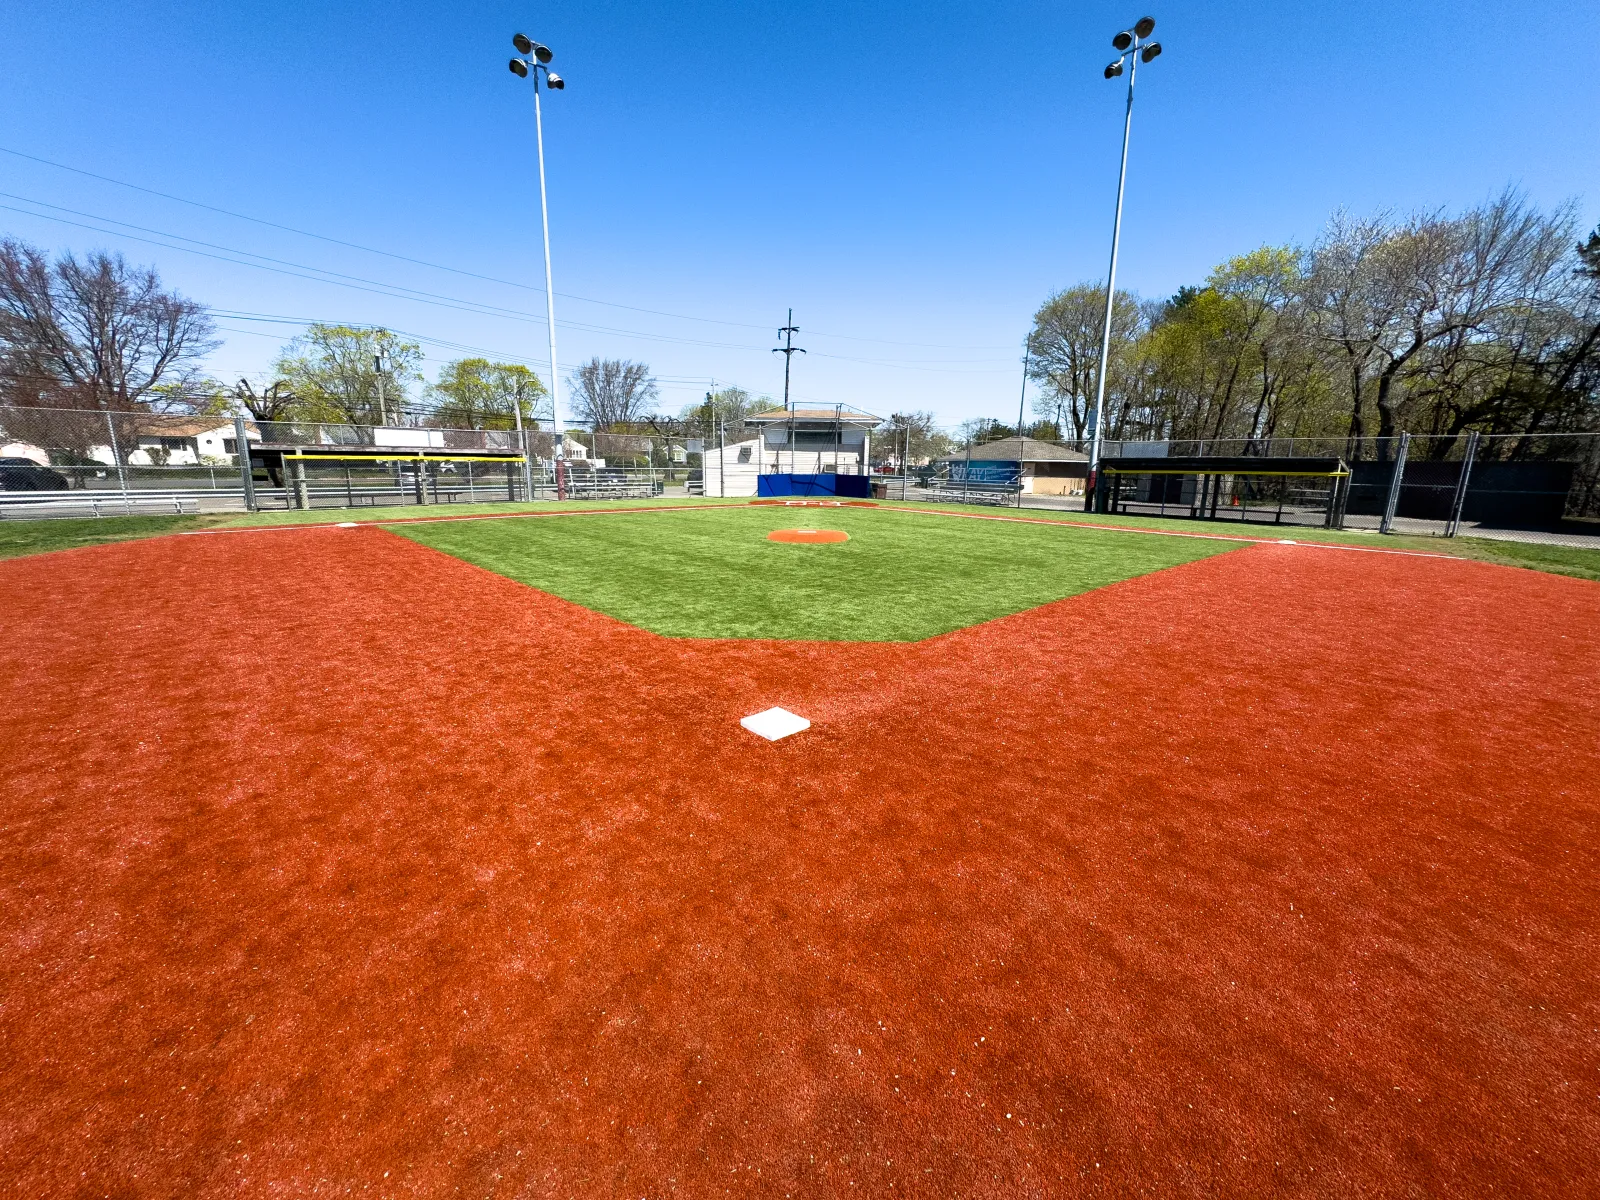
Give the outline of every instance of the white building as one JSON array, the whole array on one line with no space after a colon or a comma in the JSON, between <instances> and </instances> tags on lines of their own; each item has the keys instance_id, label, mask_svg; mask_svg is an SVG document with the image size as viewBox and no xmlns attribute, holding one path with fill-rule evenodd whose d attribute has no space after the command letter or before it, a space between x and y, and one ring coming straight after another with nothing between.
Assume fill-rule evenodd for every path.
<instances>
[{"instance_id":1,"label":"white building","mask_svg":"<svg viewBox=\"0 0 1600 1200\"><path fill-rule=\"evenodd\" d=\"M880 423L880 418L843 405L824 408L788 408L757 413L747 418L741 440L724 446L708 444L704 456L705 496L749 496L757 494L759 474L867 474L870 463L870 431Z\"/></svg>"},{"instance_id":2,"label":"white building","mask_svg":"<svg viewBox=\"0 0 1600 1200\"><path fill-rule=\"evenodd\" d=\"M231 420L224 424L216 424L216 417L187 420L162 417L143 422L157 427L148 432L138 431L132 447L123 447L127 466L157 466L232 465L237 462L235 428ZM116 458L109 443L90 446L86 457L109 467L116 465ZM247 436L256 432L252 422L247 427ZM137 416L124 420L137 421Z\"/></svg>"}]
</instances>

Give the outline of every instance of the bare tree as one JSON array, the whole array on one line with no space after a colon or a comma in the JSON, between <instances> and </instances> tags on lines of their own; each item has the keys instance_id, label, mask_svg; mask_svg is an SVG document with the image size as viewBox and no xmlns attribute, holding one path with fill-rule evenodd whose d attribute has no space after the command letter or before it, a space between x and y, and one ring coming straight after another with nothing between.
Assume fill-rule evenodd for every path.
<instances>
[{"instance_id":1,"label":"bare tree","mask_svg":"<svg viewBox=\"0 0 1600 1200\"><path fill-rule=\"evenodd\" d=\"M574 408L579 419L597 431L642 420L659 393L647 365L624 360L603 360L595 357L577 368L570 376Z\"/></svg>"},{"instance_id":2,"label":"bare tree","mask_svg":"<svg viewBox=\"0 0 1600 1200\"><path fill-rule=\"evenodd\" d=\"M708 393L705 400L685 407L681 410L680 417L687 435L715 440L723 430L736 441L744 437L744 421L752 413L769 409L774 405L770 397L754 397L745 389L735 386L727 386Z\"/></svg>"},{"instance_id":3,"label":"bare tree","mask_svg":"<svg viewBox=\"0 0 1600 1200\"><path fill-rule=\"evenodd\" d=\"M905 459L901 469L913 465L926 464L936 457L951 452L955 444L949 436L938 429L934 415L926 411L912 411L895 414L875 431L873 437L875 447L890 449L895 457Z\"/></svg>"},{"instance_id":4,"label":"bare tree","mask_svg":"<svg viewBox=\"0 0 1600 1200\"><path fill-rule=\"evenodd\" d=\"M215 347L214 327L202 305L164 288L154 269L131 267L120 256L94 251L81 259L67 252L52 264L40 250L10 238L0 240L0 364L0 401L126 411L147 407L162 398L187 397L194 388L199 361Z\"/></svg>"},{"instance_id":5,"label":"bare tree","mask_svg":"<svg viewBox=\"0 0 1600 1200\"><path fill-rule=\"evenodd\" d=\"M1546 215L1528 205L1518 193L1509 192L1454 219L1436 213L1420 214L1398 223L1385 216L1358 222L1339 216L1313 251L1304 294L1318 333L1342 358L1350 399L1349 437L1354 441L1365 434L1364 407L1369 398L1378 411L1378 437L1392 438L1398 430L1400 406L1409 374L1424 367L1428 351L1453 342L1463 348L1486 334L1509 313L1538 306L1556 281L1562 279L1574 228L1570 207Z\"/></svg>"},{"instance_id":6,"label":"bare tree","mask_svg":"<svg viewBox=\"0 0 1600 1200\"><path fill-rule=\"evenodd\" d=\"M1082 283L1051 296L1034 316L1034 325L1028 337L1029 378L1044 388L1034 405L1036 415L1053 421L1064 432L1069 421L1074 440L1082 441L1096 389L1105 306L1103 290L1095 283ZM1108 381L1108 408L1114 407L1116 387L1143 323L1137 298L1129 292L1118 291L1113 309L1111 371Z\"/></svg>"},{"instance_id":7,"label":"bare tree","mask_svg":"<svg viewBox=\"0 0 1600 1200\"><path fill-rule=\"evenodd\" d=\"M292 419L298 404L298 398L286 381L280 379L262 387L259 392L247 379L240 379L233 391L233 396L257 422L278 422Z\"/></svg>"}]
</instances>

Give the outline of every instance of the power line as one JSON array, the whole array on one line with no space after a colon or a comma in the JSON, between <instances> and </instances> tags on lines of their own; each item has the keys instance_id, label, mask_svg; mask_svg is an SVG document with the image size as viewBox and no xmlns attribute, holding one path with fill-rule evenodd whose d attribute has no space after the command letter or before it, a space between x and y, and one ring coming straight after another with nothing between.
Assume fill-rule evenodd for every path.
<instances>
[{"instance_id":1,"label":"power line","mask_svg":"<svg viewBox=\"0 0 1600 1200\"><path fill-rule=\"evenodd\" d=\"M295 278L468 313L534 324L544 324L543 316L348 275L175 234L0 192L4 196L154 236L148 237L3 204L0 209L85 230ZM583 322L561 321L561 328L667 344L757 352L761 348L745 344L718 342L602 326ZM819 357L892 369L948 374L998 374L999 368L963 370L949 366L828 354L818 350ZM957 364L1003 361L1001 360L948 360ZM262 261L246 261L228 255L241 255ZM176 245L171 242L189 242L193 245Z\"/></svg>"},{"instance_id":2,"label":"power line","mask_svg":"<svg viewBox=\"0 0 1600 1200\"><path fill-rule=\"evenodd\" d=\"M416 258L298 228L147 187L9 148L0 145L0 152L57 169L185 205L293 234L407 263L523 290L540 291L535 286ZM664 311L558 292L565 299L675 319L761 330L765 326ZM918 343L812 331L813 335L874 344L904 346L910 348L996 350L1010 348L996 345L952 346L946 343Z\"/></svg>"}]
</instances>

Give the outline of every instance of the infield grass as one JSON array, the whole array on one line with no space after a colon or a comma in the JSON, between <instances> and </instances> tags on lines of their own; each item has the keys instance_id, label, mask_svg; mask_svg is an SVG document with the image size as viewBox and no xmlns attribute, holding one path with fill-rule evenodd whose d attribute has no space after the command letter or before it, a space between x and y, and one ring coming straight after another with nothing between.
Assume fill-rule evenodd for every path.
<instances>
[{"instance_id":1,"label":"infield grass","mask_svg":"<svg viewBox=\"0 0 1600 1200\"><path fill-rule=\"evenodd\" d=\"M668 636L866 641L918 641L1160 569L1238 548L1236 543L1013 523L953 520L871 508L807 509L755 506L730 509L396 525L390 531L634 625ZM768 542L767 533L792 527L843 530L850 542L805 546Z\"/></svg>"}]
</instances>

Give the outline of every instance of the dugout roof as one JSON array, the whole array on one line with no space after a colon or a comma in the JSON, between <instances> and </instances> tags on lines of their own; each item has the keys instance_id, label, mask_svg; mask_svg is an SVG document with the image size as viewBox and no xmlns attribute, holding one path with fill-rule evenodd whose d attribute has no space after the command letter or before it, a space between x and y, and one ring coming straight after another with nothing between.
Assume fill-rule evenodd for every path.
<instances>
[{"instance_id":1,"label":"dugout roof","mask_svg":"<svg viewBox=\"0 0 1600 1200\"><path fill-rule=\"evenodd\" d=\"M1349 469L1342 458L1234 456L1141 456L1137 457L1109 457L1101 460L1100 466L1103 471L1114 474L1165 474L1287 476L1343 476L1349 474Z\"/></svg>"},{"instance_id":2,"label":"dugout roof","mask_svg":"<svg viewBox=\"0 0 1600 1200\"><path fill-rule=\"evenodd\" d=\"M1014 436L974 445L970 449L970 459L974 462L992 461L1033 463L1046 462L1086 462L1088 455L1058 444L1029 437L1019 438ZM940 457L939 462L964 462L969 456L965 449Z\"/></svg>"},{"instance_id":3,"label":"dugout roof","mask_svg":"<svg viewBox=\"0 0 1600 1200\"><path fill-rule=\"evenodd\" d=\"M482 461L512 463L524 461L521 449L452 448L440 447L389 447L366 445L278 445L251 443L250 452L253 464L279 466L283 461L374 462L407 461Z\"/></svg>"}]
</instances>

